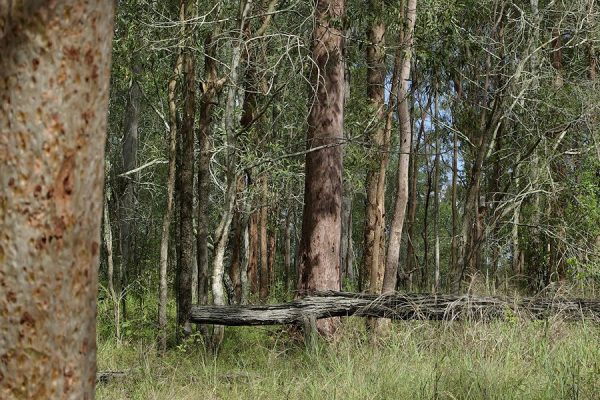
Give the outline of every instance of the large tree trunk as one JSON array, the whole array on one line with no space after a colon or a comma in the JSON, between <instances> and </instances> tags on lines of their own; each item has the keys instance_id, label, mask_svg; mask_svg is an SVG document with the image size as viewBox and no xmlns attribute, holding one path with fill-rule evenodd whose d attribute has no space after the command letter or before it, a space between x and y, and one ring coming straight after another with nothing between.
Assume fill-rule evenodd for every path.
<instances>
[{"instance_id":1,"label":"large tree trunk","mask_svg":"<svg viewBox=\"0 0 600 400\"><path fill-rule=\"evenodd\" d=\"M96 374L96 308L98 259L100 244L100 229L103 206L104 152L113 24L113 2L105 3L79 0L44 2L10 2L0 0L0 285L0 398L93 399Z\"/></svg>"},{"instance_id":2,"label":"large tree trunk","mask_svg":"<svg viewBox=\"0 0 600 400\"><path fill-rule=\"evenodd\" d=\"M341 231L342 167L342 153L344 102L344 44L342 32L336 25L344 16L344 0L318 0L316 6L316 22L312 39L312 58L316 64L311 71L310 77L316 97L312 103L308 120L307 144L308 150L321 146L330 146L306 153L304 205L298 269L299 274L298 295L303 296L315 290L339 290L340 286L339 272L340 264L339 256ZM317 330L325 334L333 334L337 324L335 320L323 320L318 322Z\"/></svg>"},{"instance_id":3,"label":"large tree trunk","mask_svg":"<svg viewBox=\"0 0 600 400\"><path fill-rule=\"evenodd\" d=\"M405 14L406 24L401 36L401 43L405 48L400 71L400 84L398 90L398 113L400 128L400 153L398 163L398 185L390 231L383 286L383 293L387 293L395 290L397 278L402 231L408 197L408 172L410 148L412 129L409 108L410 97L408 82L410 76L413 35L416 16L416 0L408 0L407 8Z\"/></svg>"}]
</instances>

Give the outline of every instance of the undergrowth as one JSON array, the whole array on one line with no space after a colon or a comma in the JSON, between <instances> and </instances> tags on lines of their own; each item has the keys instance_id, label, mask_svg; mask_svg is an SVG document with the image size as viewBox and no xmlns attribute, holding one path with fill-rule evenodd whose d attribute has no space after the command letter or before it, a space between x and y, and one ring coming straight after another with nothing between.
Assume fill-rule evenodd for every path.
<instances>
[{"instance_id":1,"label":"undergrowth","mask_svg":"<svg viewBox=\"0 0 600 400\"><path fill-rule=\"evenodd\" d=\"M225 342L218 357L206 354L197 336L178 346L174 346L162 357L158 356L151 335L132 334L119 345L99 326L98 370L126 371L126 376L97 386L97 399L410 399L600 399L600 327L590 322L568 323L558 319L547 321L524 321L512 319L490 323L405 321L394 323L390 334L375 343L367 337L362 318L345 318L337 339L332 342L319 342L310 350L291 338L289 333L280 327L246 327L226 328Z\"/></svg>"}]
</instances>

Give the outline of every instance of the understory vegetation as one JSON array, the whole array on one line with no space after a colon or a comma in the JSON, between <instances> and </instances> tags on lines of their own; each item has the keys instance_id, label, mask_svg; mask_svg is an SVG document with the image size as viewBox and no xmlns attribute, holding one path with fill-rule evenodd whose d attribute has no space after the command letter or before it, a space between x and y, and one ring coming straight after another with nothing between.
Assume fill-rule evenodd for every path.
<instances>
[{"instance_id":1,"label":"understory vegetation","mask_svg":"<svg viewBox=\"0 0 600 400\"><path fill-rule=\"evenodd\" d=\"M394 322L388 334L375 340L369 336L362 318L345 318L337 335L330 341L318 340L314 347L307 349L300 335L286 327L226 327L224 343L217 357L207 353L200 334L193 335L181 344L170 346L165 356L159 356L153 327L142 322L153 320L141 310L155 310L148 303L143 307L131 305L131 325L126 325L121 345L116 344L108 306L104 308L101 302L98 347L98 371L123 371L125 375L97 385L97 399L596 399L600 390L600 327L591 321L565 322L558 316L547 321L525 321L516 317L490 323L406 321ZM168 308L175 317L174 301Z\"/></svg>"}]
</instances>

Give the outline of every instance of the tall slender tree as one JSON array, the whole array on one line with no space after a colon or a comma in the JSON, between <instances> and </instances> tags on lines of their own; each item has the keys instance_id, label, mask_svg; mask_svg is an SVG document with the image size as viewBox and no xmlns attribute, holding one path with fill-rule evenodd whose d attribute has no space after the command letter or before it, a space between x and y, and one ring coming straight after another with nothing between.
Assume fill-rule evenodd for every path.
<instances>
[{"instance_id":1,"label":"tall slender tree","mask_svg":"<svg viewBox=\"0 0 600 400\"><path fill-rule=\"evenodd\" d=\"M401 238L408 198L408 172L412 126L409 109L409 103L411 99L409 84L413 44L413 37L416 18L416 0L408 0L404 12L405 23L400 36L400 43L404 48L399 75L400 79L400 84L398 88L398 113L400 129L399 137L400 151L398 162L397 192L395 200L387 253L383 286L383 293L394 291L396 287L400 250Z\"/></svg>"}]
</instances>

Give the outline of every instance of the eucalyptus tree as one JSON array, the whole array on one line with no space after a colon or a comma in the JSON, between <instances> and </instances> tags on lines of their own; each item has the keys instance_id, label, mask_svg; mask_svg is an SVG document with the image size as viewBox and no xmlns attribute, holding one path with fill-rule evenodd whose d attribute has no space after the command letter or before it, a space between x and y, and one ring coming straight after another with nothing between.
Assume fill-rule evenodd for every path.
<instances>
[{"instance_id":1,"label":"eucalyptus tree","mask_svg":"<svg viewBox=\"0 0 600 400\"><path fill-rule=\"evenodd\" d=\"M302 231L299 253L299 270L298 293L301 297L315 290L340 290L340 258L342 179L342 150L344 106L344 44L341 23L344 12L344 0L318 0L315 9L315 25L313 31L311 48L313 65L310 71L310 80L314 94L308 118L307 147L305 166L305 183ZM333 334L337 324L334 318L317 321L317 329L326 334Z\"/></svg>"},{"instance_id":2,"label":"eucalyptus tree","mask_svg":"<svg viewBox=\"0 0 600 400\"><path fill-rule=\"evenodd\" d=\"M42 398L93 399L96 374L96 318L97 268L100 245L100 229L103 206L104 147L113 25L113 5L90 1L65 0L52 2L0 2L0 155L0 280L3 292L0 301L0 347L3 354L0 366L0 398Z\"/></svg>"}]
</instances>

